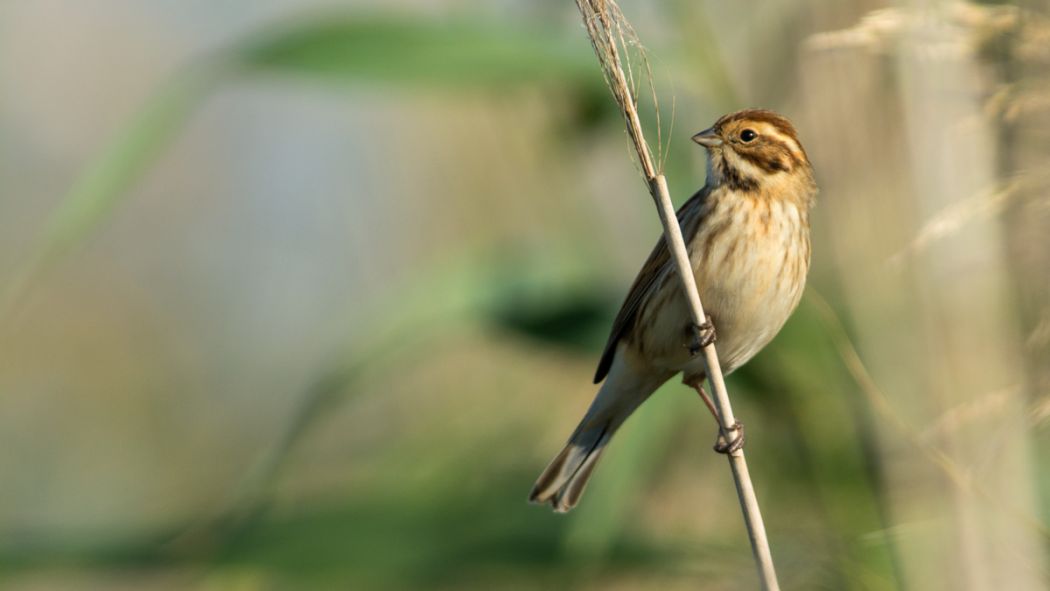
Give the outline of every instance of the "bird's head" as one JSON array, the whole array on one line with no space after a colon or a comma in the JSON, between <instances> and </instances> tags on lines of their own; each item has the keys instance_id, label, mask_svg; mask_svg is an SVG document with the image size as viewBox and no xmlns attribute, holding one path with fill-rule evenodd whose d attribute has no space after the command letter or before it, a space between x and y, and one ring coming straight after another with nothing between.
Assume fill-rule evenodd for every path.
<instances>
[{"instance_id":1,"label":"bird's head","mask_svg":"<svg viewBox=\"0 0 1050 591\"><path fill-rule=\"evenodd\" d=\"M793 180L805 180L812 183L812 173L807 155L799 140L795 129L788 119L771 111L758 109L748 109L723 116L709 128L694 135L692 139L708 150L708 185L726 184L733 190L756 191L770 184Z\"/></svg>"}]
</instances>

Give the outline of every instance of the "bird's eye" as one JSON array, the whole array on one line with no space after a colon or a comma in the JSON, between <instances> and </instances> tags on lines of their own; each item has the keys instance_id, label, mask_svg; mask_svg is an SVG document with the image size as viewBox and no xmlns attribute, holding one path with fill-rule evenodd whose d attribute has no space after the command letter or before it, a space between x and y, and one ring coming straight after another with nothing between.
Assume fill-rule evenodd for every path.
<instances>
[{"instance_id":1,"label":"bird's eye","mask_svg":"<svg viewBox=\"0 0 1050 591\"><path fill-rule=\"evenodd\" d=\"M754 140L757 136L756 132L750 129L744 129L740 135L740 139L744 142L750 142Z\"/></svg>"}]
</instances>

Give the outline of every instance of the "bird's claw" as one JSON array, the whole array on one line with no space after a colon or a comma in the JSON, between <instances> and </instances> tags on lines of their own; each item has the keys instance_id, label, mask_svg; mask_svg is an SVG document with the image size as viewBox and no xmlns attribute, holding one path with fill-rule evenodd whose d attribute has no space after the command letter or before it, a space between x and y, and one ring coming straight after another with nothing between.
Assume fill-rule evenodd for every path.
<instances>
[{"instance_id":1,"label":"bird's claw","mask_svg":"<svg viewBox=\"0 0 1050 591\"><path fill-rule=\"evenodd\" d=\"M712 344L716 341L716 331L710 315L708 315L704 323L699 325L694 324L690 324L691 339L687 346L691 356L695 356L704 348Z\"/></svg>"},{"instance_id":2,"label":"bird's claw","mask_svg":"<svg viewBox=\"0 0 1050 591\"><path fill-rule=\"evenodd\" d=\"M734 425L729 429L727 433L720 429L719 435L713 448L718 453L730 455L743 448L745 441L745 437L744 424L737 420ZM727 441L727 435L733 438Z\"/></svg>"}]
</instances>

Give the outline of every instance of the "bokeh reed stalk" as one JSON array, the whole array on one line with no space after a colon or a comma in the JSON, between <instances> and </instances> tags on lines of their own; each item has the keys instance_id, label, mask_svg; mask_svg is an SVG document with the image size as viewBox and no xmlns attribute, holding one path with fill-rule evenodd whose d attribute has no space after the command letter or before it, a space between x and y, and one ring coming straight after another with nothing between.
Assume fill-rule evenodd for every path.
<instances>
[{"instance_id":1,"label":"bokeh reed stalk","mask_svg":"<svg viewBox=\"0 0 1050 591\"><path fill-rule=\"evenodd\" d=\"M637 80L629 57L632 46L637 51L656 104L651 74L635 33L613 0L577 0L577 4L607 83L620 109L650 192L655 202L664 230L664 235L688 300L694 323L701 326L706 318L678 221L673 208L665 178L653 158L644 136L637 109ZM768 591L780 590L762 517L743 451L739 448L728 456L762 587ZM712 343L702 348L707 375L713 392L722 434L727 437L736 423L715 348ZM627 62L626 73L623 62Z\"/></svg>"},{"instance_id":2,"label":"bokeh reed stalk","mask_svg":"<svg viewBox=\"0 0 1050 591\"><path fill-rule=\"evenodd\" d=\"M1018 320L1025 312L1015 294L1045 290L1045 264L1025 267L1026 280L1011 286L1010 267L1045 255L1045 248L1013 247L1024 227L1037 227L1041 217L1029 215L1021 224L1010 215L1030 202L1042 164L1019 165L1018 157L1043 151L1033 142L1022 142L1007 120L997 115L1007 93L1016 92L1029 45L1045 47L1044 19L1014 7L951 2L905 3L903 7L873 12L851 29L812 37L806 57L806 87L820 90L807 96L819 144L847 130L866 145L826 155L825 167L859 172L825 184L832 250L839 261L845 297L851 302L854 339L867 368L862 371L856 351L843 357L882 422L879 445L891 521L897 523L903 578L915 589L1046 589L1046 527L1039 519L1032 431L1026 429L1027 390ZM1037 53L1041 63L1024 88L1045 75L1045 52ZM1038 128L1039 114L1025 116L1026 127ZM855 83L838 84L847 74Z\"/></svg>"}]
</instances>

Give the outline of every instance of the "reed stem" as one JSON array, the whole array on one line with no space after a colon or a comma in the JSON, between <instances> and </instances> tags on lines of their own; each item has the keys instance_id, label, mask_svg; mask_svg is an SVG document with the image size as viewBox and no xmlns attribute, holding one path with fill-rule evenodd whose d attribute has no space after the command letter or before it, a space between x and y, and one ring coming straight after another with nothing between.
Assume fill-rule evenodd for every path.
<instances>
[{"instance_id":1,"label":"reed stem","mask_svg":"<svg viewBox=\"0 0 1050 591\"><path fill-rule=\"evenodd\" d=\"M643 133L638 113L634 73L629 60L629 53L632 47L638 51L641 63L645 65L650 88L655 96L651 74L634 32L613 0L576 0L591 42L611 91L621 110L644 177L657 208L664 230L664 236L688 301L694 323L701 326L706 319L680 226L676 217L665 178L654 160ZM727 455L731 468L762 587L766 591L780 591L762 517L743 451L739 449ZM722 432L730 433L736 424L715 347L709 343L702 352ZM628 60L628 71L624 70L621 54Z\"/></svg>"}]
</instances>

